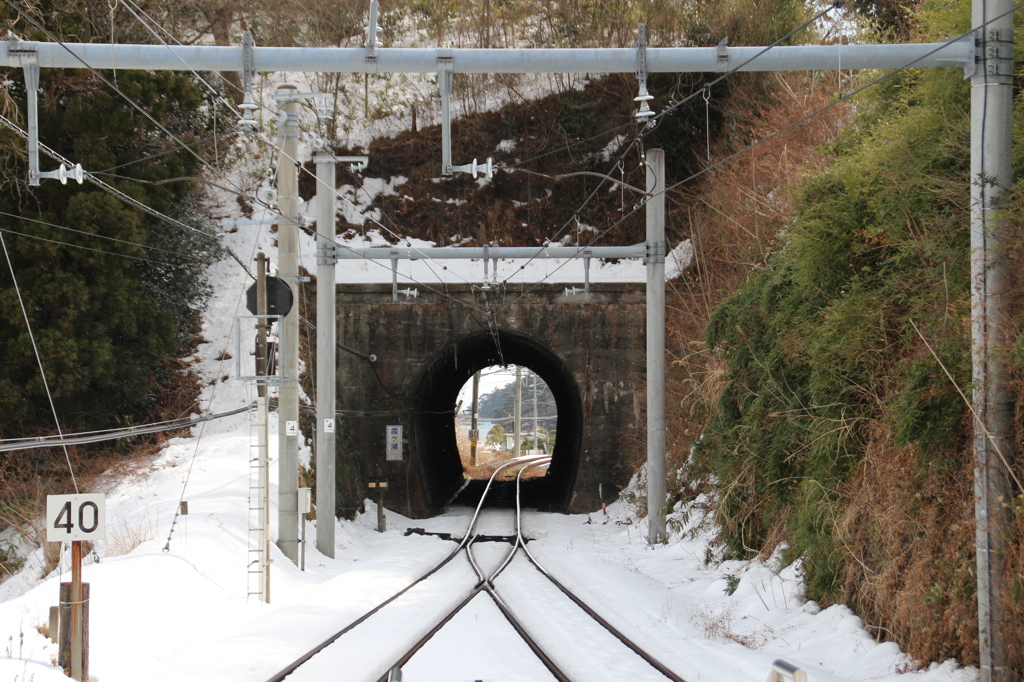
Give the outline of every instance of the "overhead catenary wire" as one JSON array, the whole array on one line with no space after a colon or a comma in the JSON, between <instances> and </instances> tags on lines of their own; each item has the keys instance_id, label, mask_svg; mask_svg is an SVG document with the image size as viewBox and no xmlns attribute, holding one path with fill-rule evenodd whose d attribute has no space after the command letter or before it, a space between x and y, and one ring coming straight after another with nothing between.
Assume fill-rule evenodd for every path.
<instances>
[{"instance_id":1,"label":"overhead catenary wire","mask_svg":"<svg viewBox=\"0 0 1024 682\"><path fill-rule=\"evenodd\" d=\"M169 552L171 542L181 510L181 504L184 499L205 430L207 421L200 424L200 431L196 438L191 459L182 485L182 489L174 515L172 519L163 552ZM228 359L227 346L230 342L230 331L219 356L217 376L223 376L223 364ZM245 296L247 280L243 279L239 294L236 299L236 307L232 318L237 318L242 301ZM254 260L259 246L259 238L262 231L262 225L257 232L250 255L250 261ZM209 400L207 405L212 405L220 382L214 384ZM247 268L245 273L250 274ZM247 410L254 406L250 406Z\"/></svg>"},{"instance_id":2,"label":"overhead catenary wire","mask_svg":"<svg viewBox=\"0 0 1024 682\"><path fill-rule=\"evenodd\" d=\"M113 90L165 134L173 140L185 151L191 154L205 167L230 181L225 174L210 163L161 123L140 104L125 93L95 68L79 56L37 20L23 10L12 0L3 0L27 21L71 55L102 82Z\"/></svg>"},{"instance_id":3,"label":"overhead catenary wire","mask_svg":"<svg viewBox=\"0 0 1024 682\"><path fill-rule=\"evenodd\" d=\"M184 149L200 160L200 163L218 175L224 174L207 162L177 137L158 122L136 102L129 97L108 80L94 68L78 56L44 27L19 8L10 0L4 0L28 21L42 31L52 40L70 54L86 68L92 72L102 81L114 90L131 105L142 113ZM258 136L267 144L275 148L277 152L294 163L302 171L313 177L317 183L323 182L307 169L305 169L299 161L286 154L259 132ZM225 105L235 113L241 116L230 102L225 101L222 94L211 86L208 82L201 78L198 74L186 61L182 60L186 67L190 69ZM466 307L471 308L465 302L450 296L408 276L408 280L433 292L451 299ZM372 221L399 240L406 240L410 248L415 248L407 238L401 236L379 221L370 216ZM136 15L137 19L146 26L165 47L171 49L169 45L146 25L146 22ZM246 271L252 279L256 279L246 265L239 260L233 253L229 251L232 256ZM338 192L336 188L329 188L337 197L348 203L352 203L349 199ZM243 192L238 192L244 196L251 198L258 203L262 203L256 197L251 197ZM335 239L330 242L342 248L349 248L345 245L338 243ZM480 327L485 327L475 316L471 315ZM131 198L110 187L110 189L127 198ZM94 182L101 182L93 178L87 173L87 177ZM133 200L131 201L141 208L142 204ZM153 210L146 207L147 212L153 213ZM62 162L71 163L61 157ZM387 267L382 263L376 263L382 267ZM15 125L8 121L10 127ZM28 137L18 128L19 132ZM41 150L44 145L40 144Z\"/></svg>"},{"instance_id":4,"label":"overhead catenary wire","mask_svg":"<svg viewBox=\"0 0 1024 682\"><path fill-rule=\"evenodd\" d=\"M186 255L179 251L170 250L112 237L96 233L91 233L86 231L55 224L49 222L0 211L0 215L18 219L27 222L39 224L58 229L116 242L174 255Z\"/></svg>"},{"instance_id":5,"label":"overhead catenary wire","mask_svg":"<svg viewBox=\"0 0 1024 682\"><path fill-rule=\"evenodd\" d=\"M704 93L708 93L712 86L722 81L762 56L772 49L819 20L834 9L842 7L844 0L835 0L832 4L799 26L793 29L740 64L726 72L679 102L660 112L650 119L640 124L640 129L624 151L620 153L612 170L627 157L634 147L641 145L640 155L643 160L642 139L646 131L651 129L670 112ZM573 218L568 219L549 241L553 242L560 240L568 227L593 199L604 185L606 180L602 180L573 213ZM530 258L520 269L524 269L534 258ZM548 273L542 281L546 280L552 273ZM608 180L618 182L608 176ZM588 246L594 244L593 239Z\"/></svg>"},{"instance_id":6,"label":"overhead catenary wire","mask_svg":"<svg viewBox=\"0 0 1024 682\"><path fill-rule=\"evenodd\" d=\"M29 318L5 241L1 233L0 240L9 269L23 316L40 372L42 380L58 433L62 433L59 417L56 410L45 371L32 328L31 322ZM63 449L75 491L77 494L79 490L71 459L65 444Z\"/></svg>"},{"instance_id":7,"label":"overhead catenary wire","mask_svg":"<svg viewBox=\"0 0 1024 682\"><path fill-rule=\"evenodd\" d=\"M177 264L166 261L161 261L100 249L93 248L62 241L42 237L4 228L0 228L0 232L3 232L35 240L102 254L159 265L164 265L173 266Z\"/></svg>"},{"instance_id":8,"label":"overhead catenary wire","mask_svg":"<svg viewBox=\"0 0 1024 682\"><path fill-rule=\"evenodd\" d=\"M30 438L7 439L0 442L0 452L16 451L72 445L89 444L161 432L186 428L208 421L221 419L249 411L251 406L246 405L245 407L192 419L184 419L134 426L102 431L80 433L62 434L58 436L45 436Z\"/></svg>"},{"instance_id":9,"label":"overhead catenary wire","mask_svg":"<svg viewBox=\"0 0 1024 682\"><path fill-rule=\"evenodd\" d=\"M295 164L298 169L313 178L318 185L324 182L310 171L303 166L298 160L291 157L261 133L253 134L266 144L270 145L281 155ZM223 95L209 84L205 79L201 78L194 68L185 60L175 53L174 53L179 60L219 99L230 109L241 118L241 113L237 111L233 104L224 99ZM417 285L422 287L435 293L446 297L468 308L468 304L439 290L432 287L409 276L402 275L402 277ZM405 241L409 248L415 249L408 237L404 237L377 219L369 216L370 220L379 226L391 235L400 241ZM170 47L140 16L133 14L139 22L143 24L162 44L170 50ZM353 202L338 191L336 187L328 187L329 191L333 192L336 197L349 204L355 206ZM341 248L349 248L347 245L339 243L335 238L329 242ZM363 257L367 260L370 260L383 269L388 267L384 264L367 257ZM471 315L480 327L485 327L472 315ZM437 278L437 273L432 270L428 264L428 268ZM465 280L468 284L470 280Z\"/></svg>"},{"instance_id":10,"label":"overhead catenary wire","mask_svg":"<svg viewBox=\"0 0 1024 682\"><path fill-rule=\"evenodd\" d=\"M176 58L180 61L219 99L233 112L241 118L242 114L235 108L234 104L226 100L221 93L214 88L183 58L171 49L170 45L164 40L138 15L132 12L133 16L164 46L173 52ZM297 160L286 154L281 148L274 144L261 133L253 134L264 142L275 148L277 152L294 163L298 169L311 177L317 185L323 184L322 180L306 168ZM408 237L403 236L372 216L368 216L371 221L376 224L399 241L405 241L409 248L416 249ZM471 310L470 306L463 301L433 288L426 284L416 280L412 277L403 275L406 279L435 293L447 297ZM355 206L353 202L338 191L336 187L328 187L329 191L346 203ZM329 242L342 248L348 248L333 239ZM427 267L436 278L440 280L438 275L427 263ZM457 273L453 273L467 283L472 283ZM483 329L484 325L471 314L472 317ZM387 268L383 263L375 263L381 267ZM369 196L364 187L360 188ZM430 259L423 258L425 262Z\"/></svg>"},{"instance_id":11,"label":"overhead catenary wire","mask_svg":"<svg viewBox=\"0 0 1024 682\"><path fill-rule=\"evenodd\" d=\"M223 248L247 273L254 280L255 278L246 265L229 249L225 246L220 238L216 236L168 216L145 204L90 173L87 170L84 174L84 179L124 202L170 225L196 233L216 243L219 248ZM24 139L28 138L28 133L11 120L0 114L0 124L15 132ZM39 150L62 164L73 165L70 161L41 142L39 142Z\"/></svg>"},{"instance_id":12,"label":"overhead catenary wire","mask_svg":"<svg viewBox=\"0 0 1024 682\"><path fill-rule=\"evenodd\" d=\"M907 63L872 80L864 85L752 143L690 175L686 178L664 188L661 192L667 193L720 166L748 152L795 127L823 113L854 96L897 75L953 43L973 35L976 29L972 29L942 42L931 50ZM644 202L597 235L584 246L578 247L580 251L593 245L628 218L638 212L647 203ZM569 261L565 261L507 305L513 304L542 283L565 265ZM1024 7L1024 2L1020 2L1009 10L983 23L983 27L1015 12ZM656 191L647 200L654 196Z\"/></svg>"}]
</instances>

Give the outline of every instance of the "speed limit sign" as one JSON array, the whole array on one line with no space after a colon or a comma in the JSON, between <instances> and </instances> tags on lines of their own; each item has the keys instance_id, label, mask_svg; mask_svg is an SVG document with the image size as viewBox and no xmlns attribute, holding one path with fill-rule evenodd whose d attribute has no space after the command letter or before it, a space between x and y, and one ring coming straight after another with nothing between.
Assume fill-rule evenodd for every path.
<instances>
[{"instance_id":1,"label":"speed limit sign","mask_svg":"<svg viewBox=\"0 0 1024 682\"><path fill-rule=\"evenodd\" d=\"M99 540L105 538L105 496L102 492L93 494L47 495L47 541L54 542L85 540Z\"/></svg>"}]
</instances>

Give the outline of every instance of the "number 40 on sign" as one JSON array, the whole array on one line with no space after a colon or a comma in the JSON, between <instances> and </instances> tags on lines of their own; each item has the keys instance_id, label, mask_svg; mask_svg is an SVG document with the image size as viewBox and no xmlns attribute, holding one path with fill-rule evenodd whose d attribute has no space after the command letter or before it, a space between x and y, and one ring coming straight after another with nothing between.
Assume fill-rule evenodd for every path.
<instances>
[{"instance_id":1,"label":"number 40 on sign","mask_svg":"<svg viewBox=\"0 0 1024 682\"><path fill-rule=\"evenodd\" d=\"M105 539L105 495L99 492L91 494L55 495L47 495L47 541L54 542L85 540L91 541Z\"/></svg>"}]
</instances>

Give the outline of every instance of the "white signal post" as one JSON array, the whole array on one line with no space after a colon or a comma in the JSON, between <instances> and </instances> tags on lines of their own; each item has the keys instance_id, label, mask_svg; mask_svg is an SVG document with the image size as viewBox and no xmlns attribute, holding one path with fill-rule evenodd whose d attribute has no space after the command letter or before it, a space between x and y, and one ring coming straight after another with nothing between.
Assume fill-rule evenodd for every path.
<instances>
[{"instance_id":1,"label":"white signal post","mask_svg":"<svg viewBox=\"0 0 1024 682\"><path fill-rule=\"evenodd\" d=\"M72 541L71 621L70 625L71 645L70 658L71 678L82 681L84 677L84 661L88 659L84 647L85 624L83 617L82 557L82 540L93 541L105 539L105 494L51 495L47 496L47 542L57 542Z\"/></svg>"}]
</instances>

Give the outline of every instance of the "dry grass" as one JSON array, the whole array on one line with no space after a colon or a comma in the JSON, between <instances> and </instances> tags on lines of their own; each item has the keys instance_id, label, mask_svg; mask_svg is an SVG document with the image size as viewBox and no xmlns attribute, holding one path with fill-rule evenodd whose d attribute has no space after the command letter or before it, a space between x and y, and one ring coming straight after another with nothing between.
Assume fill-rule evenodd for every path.
<instances>
[{"instance_id":1,"label":"dry grass","mask_svg":"<svg viewBox=\"0 0 1024 682\"><path fill-rule=\"evenodd\" d=\"M75 491L67 463L70 459L80 491L102 489L135 472L157 453L168 439L180 435L182 431L170 431L119 441L111 441L88 447L68 446L66 456L63 448L48 448L0 453L0 528L14 527L33 544L44 549L44 572L49 573L59 562L60 544L46 542L42 520L45 513L46 496L50 494L64 494ZM150 417L152 421L172 420L187 415L193 408L200 388L198 379L182 359L169 359L165 363L159 397Z\"/></svg>"},{"instance_id":2,"label":"dry grass","mask_svg":"<svg viewBox=\"0 0 1024 682\"><path fill-rule=\"evenodd\" d=\"M127 554L137 547L156 537L156 525L147 512L133 525L129 525L125 518L118 517L113 525L108 522L107 536L105 542L105 556L119 556Z\"/></svg>"},{"instance_id":3,"label":"dry grass","mask_svg":"<svg viewBox=\"0 0 1024 682\"><path fill-rule=\"evenodd\" d=\"M836 525L846 554L843 600L860 615L879 640L895 640L921 661L943 660L955 656L964 664L977 664L973 490L971 486L973 465L970 451L964 452L954 468L942 472L922 470L913 447L897 447L886 424L876 423L857 474L846 486L842 502L843 516Z\"/></svg>"},{"instance_id":4,"label":"dry grass","mask_svg":"<svg viewBox=\"0 0 1024 682\"><path fill-rule=\"evenodd\" d=\"M684 466L693 442L703 430L703 420L722 391L725 368L721 360L709 353L704 344L704 330L713 310L745 284L751 272L764 265L794 215L795 187L801 178L826 164L819 148L834 139L851 117L851 109L839 105L789 131L762 144L710 172L702 181L698 192L685 185L668 193L670 222L684 225L694 248L693 265L680 277L668 283L667 300L667 347L670 358L668 408L676 426L672 433L670 456L676 466ZM748 122L742 129L743 140L757 141L826 104L835 94L835 84L827 78L777 75L778 103L756 114L742 107L752 99L739 94L725 117ZM722 158L736 151L734 147L718 151Z\"/></svg>"}]
</instances>

